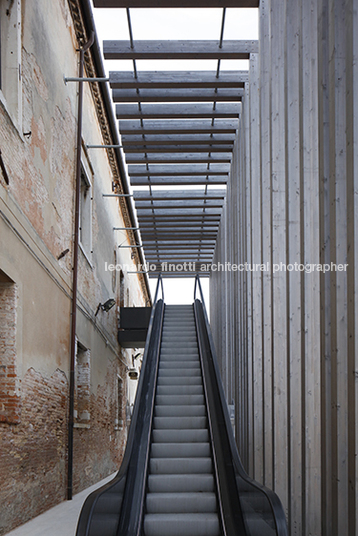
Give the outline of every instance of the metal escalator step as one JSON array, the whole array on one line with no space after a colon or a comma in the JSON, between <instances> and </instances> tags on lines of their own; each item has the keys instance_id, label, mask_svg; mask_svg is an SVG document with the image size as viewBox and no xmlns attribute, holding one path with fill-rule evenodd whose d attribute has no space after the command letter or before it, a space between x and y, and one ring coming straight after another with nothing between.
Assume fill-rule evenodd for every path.
<instances>
[{"instance_id":1,"label":"metal escalator step","mask_svg":"<svg viewBox=\"0 0 358 536\"><path fill-rule=\"evenodd\" d=\"M194 513L215 512L217 503L215 494L211 492L198 492L196 493L151 493L147 494L146 502L147 512L150 513Z\"/></svg>"},{"instance_id":2,"label":"metal escalator step","mask_svg":"<svg viewBox=\"0 0 358 536\"><path fill-rule=\"evenodd\" d=\"M193 315L193 307L189 305L188 307L176 308L178 307L170 307L170 309L169 310L168 305L165 310L165 314L168 316L177 315Z\"/></svg>"},{"instance_id":3,"label":"metal escalator step","mask_svg":"<svg viewBox=\"0 0 358 536\"><path fill-rule=\"evenodd\" d=\"M175 475L165 474L150 474L148 477L148 489L150 493L161 492L159 493L190 492L214 492L214 478L212 474L179 474Z\"/></svg>"},{"instance_id":4,"label":"metal escalator step","mask_svg":"<svg viewBox=\"0 0 358 536\"><path fill-rule=\"evenodd\" d=\"M191 354L197 356L199 356L198 348L197 345L193 346L177 343L178 344L165 343L162 347L160 356L165 356L168 354L180 355Z\"/></svg>"},{"instance_id":5,"label":"metal escalator step","mask_svg":"<svg viewBox=\"0 0 358 536\"><path fill-rule=\"evenodd\" d=\"M171 315L164 318L164 322L163 325L167 325L169 324L177 326L180 325L185 324L191 327L195 327L195 320L194 316L190 315Z\"/></svg>"},{"instance_id":6,"label":"metal escalator step","mask_svg":"<svg viewBox=\"0 0 358 536\"><path fill-rule=\"evenodd\" d=\"M198 429L207 427L207 420L206 416L201 416L195 417L191 416L185 417L157 417L155 416L153 420L153 425L154 429Z\"/></svg>"},{"instance_id":7,"label":"metal escalator step","mask_svg":"<svg viewBox=\"0 0 358 536\"><path fill-rule=\"evenodd\" d=\"M187 443L183 442L179 443L163 443L152 443L151 450L151 458L175 458L192 457L190 458L199 457L209 457L211 454L210 446L209 442L203 442Z\"/></svg>"},{"instance_id":8,"label":"metal escalator step","mask_svg":"<svg viewBox=\"0 0 358 536\"><path fill-rule=\"evenodd\" d=\"M157 382L158 386L171 385L175 386L176 385L202 385L202 380L201 376L176 376L178 377L172 376L168 377L162 376L158 376L158 380Z\"/></svg>"},{"instance_id":9,"label":"metal escalator step","mask_svg":"<svg viewBox=\"0 0 358 536\"><path fill-rule=\"evenodd\" d=\"M161 342L161 348L165 348L166 346L173 345L178 348L183 348L183 347L187 348L191 347L197 349L198 347L197 339L192 337L178 336L175 337L171 336L165 337L167 336L163 336Z\"/></svg>"},{"instance_id":10,"label":"metal escalator step","mask_svg":"<svg viewBox=\"0 0 358 536\"><path fill-rule=\"evenodd\" d=\"M212 470L212 462L211 457L202 458L200 457L189 458L188 456L183 458L151 458L149 466L150 474L168 474L172 475L179 474L211 474Z\"/></svg>"},{"instance_id":11,"label":"metal escalator step","mask_svg":"<svg viewBox=\"0 0 358 536\"><path fill-rule=\"evenodd\" d=\"M194 321L171 321L163 324L163 334L169 334L169 335L173 334L176 336L180 335L185 336L196 336L196 330Z\"/></svg>"},{"instance_id":12,"label":"metal escalator step","mask_svg":"<svg viewBox=\"0 0 358 536\"><path fill-rule=\"evenodd\" d=\"M158 385L157 390L157 395L195 395L203 393L203 384L190 385L186 384L176 385L166 385Z\"/></svg>"},{"instance_id":13,"label":"metal escalator step","mask_svg":"<svg viewBox=\"0 0 358 536\"><path fill-rule=\"evenodd\" d=\"M169 360L178 360L182 361L199 360L199 355L198 351L194 352L193 351L180 353L177 350L175 351L166 350L161 352L161 362L163 362Z\"/></svg>"},{"instance_id":14,"label":"metal escalator step","mask_svg":"<svg viewBox=\"0 0 358 536\"><path fill-rule=\"evenodd\" d=\"M179 341L183 341L183 340L188 342L190 341L197 342L197 340L196 333L188 333L186 330L185 333L181 333L177 331L173 332L174 331L164 329L163 331L162 342L170 340L168 341L174 340Z\"/></svg>"},{"instance_id":15,"label":"metal escalator step","mask_svg":"<svg viewBox=\"0 0 358 536\"><path fill-rule=\"evenodd\" d=\"M144 529L146 536L218 536L220 532L219 520L217 514L213 513L190 513L186 514L178 513L172 513L170 514L146 514L144 521Z\"/></svg>"},{"instance_id":16,"label":"metal escalator step","mask_svg":"<svg viewBox=\"0 0 358 536\"><path fill-rule=\"evenodd\" d=\"M166 405L190 405L192 404L197 405L201 405L205 403L205 399L202 394L196 395L157 395L155 401L155 406Z\"/></svg>"},{"instance_id":17,"label":"metal escalator step","mask_svg":"<svg viewBox=\"0 0 358 536\"><path fill-rule=\"evenodd\" d=\"M173 368L166 368L160 367L159 369L158 378L165 377L169 377L176 376L174 377L182 376L180 377L187 376L200 376L201 378L201 369L199 365L196 366L198 367L192 367L188 368L184 366L176 369L172 367Z\"/></svg>"},{"instance_id":18,"label":"metal escalator step","mask_svg":"<svg viewBox=\"0 0 358 536\"><path fill-rule=\"evenodd\" d=\"M201 429L154 429L152 434L153 442L153 446L155 442L160 443L185 443L192 442L190 443L200 442L200 443L209 441L209 434L207 428Z\"/></svg>"},{"instance_id":19,"label":"metal escalator step","mask_svg":"<svg viewBox=\"0 0 358 536\"><path fill-rule=\"evenodd\" d=\"M206 416L206 409L204 405L159 405L155 404L155 416L160 417L186 417L191 416L195 417L202 416Z\"/></svg>"},{"instance_id":20,"label":"metal escalator step","mask_svg":"<svg viewBox=\"0 0 358 536\"><path fill-rule=\"evenodd\" d=\"M183 368L183 366L182 361L178 360L170 359L172 360L165 360L160 362L160 371L162 371L165 369L170 369ZM200 371L200 363L198 359L193 359L189 361L186 361L185 366L186 369L194 369L199 368Z\"/></svg>"},{"instance_id":21,"label":"metal escalator step","mask_svg":"<svg viewBox=\"0 0 358 536\"><path fill-rule=\"evenodd\" d=\"M168 321L163 323L163 332L175 333L177 334L181 333L183 334L188 333L197 335L196 334L195 323L192 321L176 321L170 322L172 321Z\"/></svg>"},{"instance_id":22,"label":"metal escalator step","mask_svg":"<svg viewBox=\"0 0 358 536\"><path fill-rule=\"evenodd\" d=\"M166 320L170 319L171 320L190 319L194 321L194 315L193 311L181 311L183 312L177 311L172 311L168 313L168 312L164 315L164 319Z\"/></svg>"}]
</instances>

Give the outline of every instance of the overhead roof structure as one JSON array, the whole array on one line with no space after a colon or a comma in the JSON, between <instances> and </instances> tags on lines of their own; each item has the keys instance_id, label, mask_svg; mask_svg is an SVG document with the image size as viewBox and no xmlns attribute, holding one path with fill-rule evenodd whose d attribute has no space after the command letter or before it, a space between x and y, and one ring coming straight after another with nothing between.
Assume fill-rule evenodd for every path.
<instances>
[{"instance_id":1,"label":"overhead roof structure","mask_svg":"<svg viewBox=\"0 0 358 536\"><path fill-rule=\"evenodd\" d=\"M213 257L228 178L245 85L248 81L248 71L220 71L220 61L230 59L250 59L250 54L258 52L258 42L251 40L223 40L226 7L258 7L257 0L225 1L225 7L221 1L193 1L187 6L182 2L154 1L94 0L94 7L126 7L130 40L108 40L103 43L104 59L109 60L128 59L133 62L133 71L110 71L109 79L124 152L131 184L134 188L134 197L145 256L148 263L155 263L160 271L163 262L182 263L186 262L209 263ZM219 40L166 40L134 40L129 7L224 7ZM181 59L195 60L212 59L217 60L217 69L210 71L193 70L181 71L170 70L154 71L137 69L137 60L154 60L170 60Z\"/></svg>"},{"instance_id":2,"label":"overhead roof structure","mask_svg":"<svg viewBox=\"0 0 358 536\"><path fill-rule=\"evenodd\" d=\"M259 0L94 0L94 7L113 8L117 7L118 8L220 8L231 7L235 8L242 7L240 8L251 7L259 7Z\"/></svg>"}]
</instances>

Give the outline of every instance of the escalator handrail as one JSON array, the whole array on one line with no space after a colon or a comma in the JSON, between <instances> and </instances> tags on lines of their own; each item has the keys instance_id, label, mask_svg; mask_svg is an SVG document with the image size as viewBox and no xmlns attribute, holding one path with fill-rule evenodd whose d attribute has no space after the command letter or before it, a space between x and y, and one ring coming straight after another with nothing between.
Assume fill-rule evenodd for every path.
<instances>
[{"instance_id":1,"label":"escalator handrail","mask_svg":"<svg viewBox=\"0 0 358 536\"><path fill-rule=\"evenodd\" d=\"M270 489L254 480L247 474L242 464L234 437L233 433L228 433L228 438L230 445L232 460L235 469L240 477L245 481L259 490L264 493L270 505L275 523L277 536L287 536L288 532L286 518L281 502L277 494ZM195 303L200 303L202 309L210 351L212 357L212 361L215 373L217 394L222 408L227 430L232 430L226 399L222 383L217 357L207 313L204 297L198 274L195 279L194 296ZM197 288L199 290L201 299L196 299Z\"/></svg>"},{"instance_id":2,"label":"escalator handrail","mask_svg":"<svg viewBox=\"0 0 358 536\"><path fill-rule=\"evenodd\" d=\"M129 464L127 471L127 476L126 487L124 491L123 500L117 535L134 536L139 536L141 532L143 518L145 494L150 447L150 443L156 386L158 371L160 350L164 311L164 303L162 299L157 302L157 311L158 313L154 319L152 331L153 333L153 344L149 345L147 360L148 371L144 378L141 400L137 405L138 409L138 420L141 426L136 432Z\"/></svg>"},{"instance_id":3,"label":"escalator handrail","mask_svg":"<svg viewBox=\"0 0 358 536\"><path fill-rule=\"evenodd\" d=\"M91 493L86 499L81 511L77 526L76 536L88 536L92 517L95 511L96 505L101 495L118 485L121 480L126 479L128 469L132 455L138 424L138 420L140 409L146 406L147 402L145 399L144 387L148 384L148 379L153 369L148 364L148 356L153 346L153 344L157 346L155 353L156 368L158 366L161 334L164 310L164 291L162 277L159 275L156 287L146 340L141 370L133 410L124 456L119 470L113 480ZM162 299L158 300L159 287L161 289ZM158 330L154 330L155 324L158 324ZM159 343L158 347L158 335L160 332Z\"/></svg>"},{"instance_id":4,"label":"escalator handrail","mask_svg":"<svg viewBox=\"0 0 358 536\"><path fill-rule=\"evenodd\" d=\"M213 380L212 362L205 324L202 305L199 300L195 300L194 305L194 312L197 334L199 353L201 365L208 420L210 439L212 450L217 493L221 522L223 536L237 536L237 534L244 536L248 534L243 515L236 482L235 473L232 467L231 460L232 459L225 420L222 407L218 400L215 387L215 380Z\"/></svg>"}]
</instances>

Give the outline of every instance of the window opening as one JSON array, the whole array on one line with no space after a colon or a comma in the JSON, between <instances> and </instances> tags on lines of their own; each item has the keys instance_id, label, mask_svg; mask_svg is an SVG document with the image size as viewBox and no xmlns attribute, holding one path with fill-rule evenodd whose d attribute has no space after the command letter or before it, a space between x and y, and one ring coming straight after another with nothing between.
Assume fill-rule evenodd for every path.
<instances>
[{"instance_id":1,"label":"window opening","mask_svg":"<svg viewBox=\"0 0 358 536\"><path fill-rule=\"evenodd\" d=\"M20 394L20 381L17 374L16 330L17 320L17 286L4 272L0 270L0 422L12 424L16 424L20 422L21 403Z\"/></svg>"}]
</instances>

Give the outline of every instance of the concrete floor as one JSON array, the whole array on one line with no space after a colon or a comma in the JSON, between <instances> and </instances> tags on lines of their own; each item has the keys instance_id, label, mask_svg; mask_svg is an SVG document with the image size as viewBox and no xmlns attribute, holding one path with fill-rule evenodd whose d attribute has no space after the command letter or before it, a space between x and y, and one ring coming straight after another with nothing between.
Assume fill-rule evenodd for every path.
<instances>
[{"instance_id":1,"label":"concrete floor","mask_svg":"<svg viewBox=\"0 0 358 536\"><path fill-rule=\"evenodd\" d=\"M72 501L65 501L61 503L7 534L6 536L74 536L80 511L87 496L93 491L113 478L116 473L113 474L87 489L74 496Z\"/></svg>"}]
</instances>

